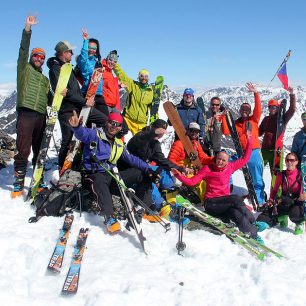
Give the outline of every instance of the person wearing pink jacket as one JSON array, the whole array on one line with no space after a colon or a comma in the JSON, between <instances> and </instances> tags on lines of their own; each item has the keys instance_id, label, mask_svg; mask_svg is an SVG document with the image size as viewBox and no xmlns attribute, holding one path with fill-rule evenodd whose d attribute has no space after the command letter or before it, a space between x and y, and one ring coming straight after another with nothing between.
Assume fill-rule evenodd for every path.
<instances>
[{"instance_id":1,"label":"person wearing pink jacket","mask_svg":"<svg viewBox=\"0 0 306 306\"><path fill-rule=\"evenodd\" d=\"M204 198L204 205L205 211L213 216L219 217L222 221L226 222L233 221L242 232L250 234L251 237L262 243L263 243L262 239L257 235L257 229L255 223L255 219L252 213L248 210L240 196L236 195L230 195L230 177L232 173L241 168L248 162L252 151L252 130L250 126L246 132L248 140L246 150L243 157L233 162L229 162L229 156L226 151L220 151L216 156L214 164L204 166L196 175L190 178L185 177L177 169L172 169L172 174L184 184L188 186L193 186L204 180L206 181L206 192Z\"/></svg>"}]
</instances>

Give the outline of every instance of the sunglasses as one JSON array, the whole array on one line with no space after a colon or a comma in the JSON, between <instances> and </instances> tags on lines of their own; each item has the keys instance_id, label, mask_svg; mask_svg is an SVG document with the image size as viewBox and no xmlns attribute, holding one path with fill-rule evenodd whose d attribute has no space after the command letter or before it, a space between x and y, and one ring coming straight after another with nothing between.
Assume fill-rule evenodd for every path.
<instances>
[{"instance_id":1,"label":"sunglasses","mask_svg":"<svg viewBox=\"0 0 306 306\"><path fill-rule=\"evenodd\" d=\"M306 121L306 117L305 117L301 119L303 120L301 121Z\"/></svg>"},{"instance_id":2,"label":"sunglasses","mask_svg":"<svg viewBox=\"0 0 306 306\"><path fill-rule=\"evenodd\" d=\"M140 76L139 77L144 79L148 79L149 78L148 75L140 74Z\"/></svg>"},{"instance_id":3,"label":"sunglasses","mask_svg":"<svg viewBox=\"0 0 306 306\"><path fill-rule=\"evenodd\" d=\"M97 47L93 46L89 46L88 48L92 50L97 50Z\"/></svg>"},{"instance_id":4,"label":"sunglasses","mask_svg":"<svg viewBox=\"0 0 306 306\"><path fill-rule=\"evenodd\" d=\"M121 123L114 121L108 121L109 124L113 127L120 127L123 125Z\"/></svg>"},{"instance_id":5,"label":"sunglasses","mask_svg":"<svg viewBox=\"0 0 306 306\"><path fill-rule=\"evenodd\" d=\"M216 107L220 106L220 104L211 104L212 107Z\"/></svg>"},{"instance_id":6,"label":"sunglasses","mask_svg":"<svg viewBox=\"0 0 306 306\"><path fill-rule=\"evenodd\" d=\"M242 111L246 111L250 112L252 110L248 107L241 107L240 110Z\"/></svg>"},{"instance_id":7,"label":"sunglasses","mask_svg":"<svg viewBox=\"0 0 306 306\"><path fill-rule=\"evenodd\" d=\"M295 162L297 160L295 159L286 158L285 161L288 162Z\"/></svg>"},{"instance_id":8,"label":"sunglasses","mask_svg":"<svg viewBox=\"0 0 306 306\"><path fill-rule=\"evenodd\" d=\"M267 108L272 109L278 109L278 107L276 106L270 106Z\"/></svg>"},{"instance_id":9,"label":"sunglasses","mask_svg":"<svg viewBox=\"0 0 306 306\"><path fill-rule=\"evenodd\" d=\"M192 133L200 133L200 131L196 129L190 129L188 130Z\"/></svg>"},{"instance_id":10,"label":"sunglasses","mask_svg":"<svg viewBox=\"0 0 306 306\"><path fill-rule=\"evenodd\" d=\"M34 57L36 59L43 60L41 61L45 60L45 55L41 54L33 54L32 57Z\"/></svg>"}]
</instances>

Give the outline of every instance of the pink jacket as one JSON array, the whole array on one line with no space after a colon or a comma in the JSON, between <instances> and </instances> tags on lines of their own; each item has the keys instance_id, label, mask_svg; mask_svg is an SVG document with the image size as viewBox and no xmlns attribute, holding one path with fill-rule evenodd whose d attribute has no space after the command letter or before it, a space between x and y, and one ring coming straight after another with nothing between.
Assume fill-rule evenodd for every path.
<instances>
[{"instance_id":1,"label":"pink jacket","mask_svg":"<svg viewBox=\"0 0 306 306\"><path fill-rule=\"evenodd\" d=\"M204 201L208 199L222 196L226 196L230 194L230 177L232 174L234 172L245 165L249 161L252 151L252 136L248 141L245 153L243 157L233 162L229 162L227 166L223 168L218 168L215 163L213 164L204 166L196 175L190 178L180 175L175 175L182 183L188 186L194 186L204 180L206 181L206 192L204 197Z\"/></svg>"},{"instance_id":2,"label":"pink jacket","mask_svg":"<svg viewBox=\"0 0 306 306\"><path fill-rule=\"evenodd\" d=\"M288 181L288 185L290 189L291 185L292 187L290 191L292 194L298 195L303 193L302 182L302 178L297 182L292 186L293 182L294 183L296 179L298 174L299 174L298 169L294 169L296 170L286 170L286 176ZM287 184L285 179L283 182L282 176L282 172L278 173L276 179L275 184L272 190L271 189L270 198L271 200L275 200L276 195L281 184L282 188L282 195L286 195L287 191Z\"/></svg>"}]
</instances>

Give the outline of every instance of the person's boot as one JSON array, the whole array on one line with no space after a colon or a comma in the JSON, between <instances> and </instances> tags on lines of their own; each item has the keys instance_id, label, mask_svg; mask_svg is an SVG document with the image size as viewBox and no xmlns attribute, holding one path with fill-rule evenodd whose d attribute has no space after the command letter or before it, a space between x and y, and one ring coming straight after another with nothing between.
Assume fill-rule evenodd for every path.
<instances>
[{"instance_id":1,"label":"person's boot","mask_svg":"<svg viewBox=\"0 0 306 306\"><path fill-rule=\"evenodd\" d=\"M297 223L296 224L294 233L295 235L299 235L303 234L304 220L303 222Z\"/></svg>"},{"instance_id":2,"label":"person's boot","mask_svg":"<svg viewBox=\"0 0 306 306\"><path fill-rule=\"evenodd\" d=\"M15 181L13 185L13 190L11 193L11 198L14 198L12 199L19 197L23 195L24 184L25 174L26 174L24 170L16 170L15 173Z\"/></svg>"},{"instance_id":3,"label":"person's boot","mask_svg":"<svg viewBox=\"0 0 306 306\"><path fill-rule=\"evenodd\" d=\"M118 221L114 216L110 216L106 218L105 222L107 229L109 233L115 233L120 231L121 229L120 223Z\"/></svg>"},{"instance_id":4,"label":"person's boot","mask_svg":"<svg viewBox=\"0 0 306 306\"><path fill-rule=\"evenodd\" d=\"M280 227L283 228L287 228L288 226L288 215L284 215L282 216L278 216L278 218L277 219L280 224Z\"/></svg>"},{"instance_id":5,"label":"person's boot","mask_svg":"<svg viewBox=\"0 0 306 306\"><path fill-rule=\"evenodd\" d=\"M47 186L44 181L44 173L43 173L39 183L38 190L37 188L37 193L40 193L42 190L47 188Z\"/></svg>"}]
</instances>

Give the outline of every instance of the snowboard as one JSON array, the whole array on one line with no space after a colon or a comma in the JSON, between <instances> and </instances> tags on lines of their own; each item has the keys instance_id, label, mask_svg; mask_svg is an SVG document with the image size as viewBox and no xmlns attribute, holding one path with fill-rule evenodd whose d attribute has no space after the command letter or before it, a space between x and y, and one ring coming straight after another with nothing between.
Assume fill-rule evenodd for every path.
<instances>
[{"instance_id":1,"label":"snowboard","mask_svg":"<svg viewBox=\"0 0 306 306\"><path fill-rule=\"evenodd\" d=\"M58 112L61 106L64 97L60 94L67 86L72 70L72 66L70 63L66 63L61 66L59 77L53 99L49 115L44 133L40 147L40 149L34 170L28 194L26 200L36 197L41 179L43 175L44 167L47 157L47 153L49 146L53 133L54 127L58 117Z\"/></svg>"},{"instance_id":2,"label":"snowboard","mask_svg":"<svg viewBox=\"0 0 306 306\"><path fill-rule=\"evenodd\" d=\"M231 112L227 110L226 115L226 119L230 132L232 140L234 144L235 149L238 156L240 159L244 154L244 152L241 145L238 133L236 129L235 121L234 120ZM249 198L253 207L254 211L256 211L258 207L258 201L256 193L253 185L252 178L251 174L247 165L245 165L242 169L243 173L246 183L249 195Z\"/></svg>"},{"instance_id":3,"label":"snowboard","mask_svg":"<svg viewBox=\"0 0 306 306\"><path fill-rule=\"evenodd\" d=\"M193 147L192 143L189 137L187 136L185 128L178 113L177 112L173 104L169 101L168 101L163 104L163 106L165 111L176 133L181 141L186 152L193 165L196 169L201 169L202 165L197 152Z\"/></svg>"},{"instance_id":4,"label":"snowboard","mask_svg":"<svg viewBox=\"0 0 306 306\"><path fill-rule=\"evenodd\" d=\"M279 258L283 258L285 257L281 254L260 243L253 239L248 235L239 231L233 223L228 224L223 222L219 219L211 216L201 209L192 204L191 202L180 195L176 195L176 203L184 207L191 213L195 216L225 235L228 238L248 251L251 255L255 256L258 260L264 260L267 255L271 255L275 256Z\"/></svg>"},{"instance_id":5,"label":"snowboard","mask_svg":"<svg viewBox=\"0 0 306 306\"><path fill-rule=\"evenodd\" d=\"M153 98L152 105L150 111L150 119L149 124L152 124L157 118L158 120L158 113L161 97L162 99L162 95L164 84L164 77L162 76L157 76L155 83L154 85L153 83Z\"/></svg>"},{"instance_id":6,"label":"snowboard","mask_svg":"<svg viewBox=\"0 0 306 306\"><path fill-rule=\"evenodd\" d=\"M73 137L70 143L68 152L67 153L63 166L60 171L60 177L67 169L71 169L75 157L79 149L80 145L80 141L73 135ZM98 67L94 69L88 88L85 99L87 100L88 99L96 94L99 85L103 75L103 71L102 67ZM90 106L85 105L82 109L79 118L83 117L83 120L82 125L85 127L91 110Z\"/></svg>"}]
</instances>

